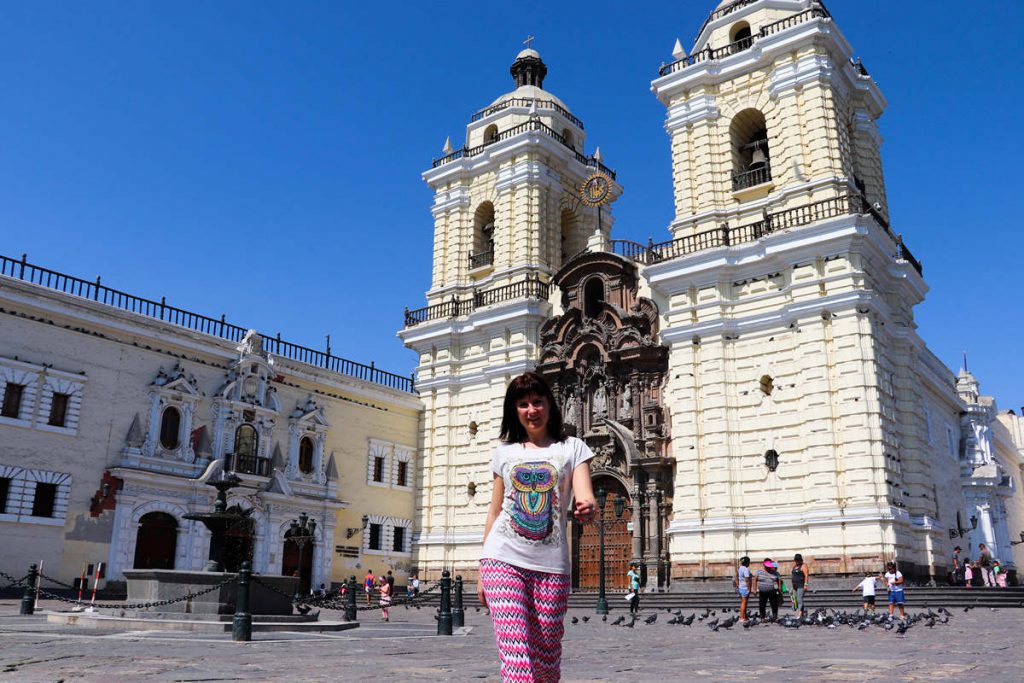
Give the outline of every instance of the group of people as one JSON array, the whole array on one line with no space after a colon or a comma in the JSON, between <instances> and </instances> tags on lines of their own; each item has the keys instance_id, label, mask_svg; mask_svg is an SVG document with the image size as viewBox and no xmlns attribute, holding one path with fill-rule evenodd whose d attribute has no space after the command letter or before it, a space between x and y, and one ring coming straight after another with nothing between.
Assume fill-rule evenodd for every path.
<instances>
[{"instance_id":1,"label":"group of people","mask_svg":"<svg viewBox=\"0 0 1024 683\"><path fill-rule=\"evenodd\" d=\"M983 542L978 545L978 557L973 561L968 557L960 558L961 546L955 546L952 558L952 567L949 578L950 585L961 586L970 589L972 585L982 587L1007 587L1008 576L999 559L993 558L991 552Z\"/></svg>"},{"instance_id":2,"label":"group of people","mask_svg":"<svg viewBox=\"0 0 1024 683\"><path fill-rule=\"evenodd\" d=\"M770 609L772 620L777 618L782 596L788 594L792 602L793 609L802 617L806 615L805 595L810 586L810 571L801 554L797 553L794 557L788 586L780 574L778 563L770 558L765 558L755 572L750 569L750 558L746 556L742 557L733 583L740 597L740 619L744 622L747 618L747 606L750 595L757 594L760 619L767 619L767 610Z\"/></svg>"}]
</instances>

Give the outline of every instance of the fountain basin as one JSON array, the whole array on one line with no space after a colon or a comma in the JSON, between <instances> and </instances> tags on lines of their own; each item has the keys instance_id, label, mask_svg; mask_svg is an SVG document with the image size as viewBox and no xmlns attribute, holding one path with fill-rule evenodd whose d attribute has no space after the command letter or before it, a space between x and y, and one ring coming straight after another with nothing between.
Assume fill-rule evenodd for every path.
<instances>
[{"instance_id":1,"label":"fountain basin","mask_svg":"<svg viewBox=\"0 0 1024 683\"><path fill-rule=\"evenodd\" d=\"M144 569L132 569L123 572L127 581L128 603L143 603L175 599L187 594L205 590L229 578L233 580L215 590L192 599L154 607L150 611L162 613L225 615L234 614L236 607L237 574L182 570ZM291 598L250 582L250 612L255 615L292 615ZM274 575L260 575L260 581L290 596L298 590L299 578Z\"/></svg>"}]
</instances>

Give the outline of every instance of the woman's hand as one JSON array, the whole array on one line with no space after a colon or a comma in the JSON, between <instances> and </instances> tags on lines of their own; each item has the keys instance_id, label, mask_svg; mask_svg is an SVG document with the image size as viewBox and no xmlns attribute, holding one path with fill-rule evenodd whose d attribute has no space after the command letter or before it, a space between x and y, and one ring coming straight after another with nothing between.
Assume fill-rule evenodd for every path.
<instances>
[{"instance_id":1,"label":"woman's hand","mask_svg":"<svg viewBox=\"0 0 1024 683\"><path fill-rule=\"evenodd\" d=\"M590 498L585 499L577 499L575 503L575 517L582 523L592 522L597 516L597 509L596 502Z\"/></svg>"},{"instance_id":2,"label":"woman's hand","mask_svg":"<svg viewBox=\"0 0 1024 683\"><path fill-rule=\"evenodd\" d=\"M478 579L477 586L477 596L480 603L484 608L487 608L487 603L482 581L481 579Z\"/></svg>"}]
</instances>

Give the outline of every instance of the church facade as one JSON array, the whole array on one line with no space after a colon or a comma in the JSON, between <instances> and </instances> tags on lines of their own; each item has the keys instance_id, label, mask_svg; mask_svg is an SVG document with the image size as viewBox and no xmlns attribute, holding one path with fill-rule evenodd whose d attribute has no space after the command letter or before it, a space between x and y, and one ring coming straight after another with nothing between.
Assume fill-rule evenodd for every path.
<instances>
[{"instance_id":1,"label":"church facade","mask_svg":"<svg viewBox=\"0 0 1024 683\"><path fill-rule=\"evenodd\" d=\"M661 67L651 89L666 109L665 126L671 147L675 213L668 242L644 245L611 239L610 206L623 190L599 154L584 155L584 126L560 99L542 88L548 68L534 49L523 50L510 68L516 88L472 116L462 149L446 148L423 177L435 193L433 275L426 307L408 312L400 338L419 354L418 385L425 406L421 429L421 485L417 495L417 563L430 573L448 567L473 575L491 493L490 452L496 442L505 385L513 376L532 368L549 378L571 430L598 453L592 467L595 486L626 502L620 519L608 507L610 576L620 582L627 561L640 562L648 588L668 589L675 582L730 575L739 556L788 558L801 551L819 574L846 575L874 571L894 558L910 576L944 578L953 544L974 550L983 541L1005 562L1012 561L1022 441L1003 438L1002 456L994 455L991 425L1020 418L999 416L933 355L916 331L913 311L928 292L921 265L890 223L877 122L888 103L823 4L809 0L737 0L719 4L701 29L689 55L677 44L673 62ZM594 529L574 528L574 586L596 587Z\"/></svg>"}]
</instances>

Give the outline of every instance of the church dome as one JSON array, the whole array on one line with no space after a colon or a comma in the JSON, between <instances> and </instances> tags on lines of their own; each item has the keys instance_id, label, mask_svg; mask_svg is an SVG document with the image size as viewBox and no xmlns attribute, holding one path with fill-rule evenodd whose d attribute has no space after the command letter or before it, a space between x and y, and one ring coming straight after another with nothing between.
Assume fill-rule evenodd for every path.
<instances>
[{"instance_id":1,"label":"church dome","mask_svg":"<svg viewBox=\"0 0 1024 683\"><path fill-rule=\"evenodd\" d=\"M541 58L539 52L531 48L526 48L518 53L515 60L511 66L510 71L516 85L514 90L499 97L489 107L493 107L514 99L534 99L551 103L568 113L568 107L557 97L542 88L543 81L547 73L547 68Z\"/></svg>"}]
</instances>

